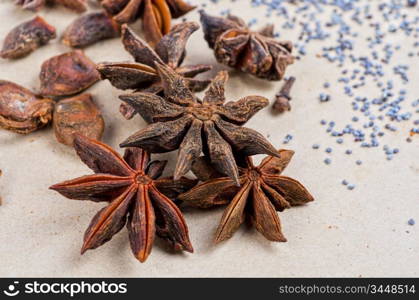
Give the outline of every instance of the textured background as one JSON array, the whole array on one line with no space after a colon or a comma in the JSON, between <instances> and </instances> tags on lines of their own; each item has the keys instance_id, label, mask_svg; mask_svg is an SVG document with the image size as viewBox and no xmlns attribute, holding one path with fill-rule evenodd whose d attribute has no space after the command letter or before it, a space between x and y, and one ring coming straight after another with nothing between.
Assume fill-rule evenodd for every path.
<instances>
[{"instance_id":1,"label":"textured background","mask_svg":"<svg viewBox=\"0 0 419 300\"><path fill-rule=\"evenodd\" d=\"M286 147L295 150L296 155L284 174L302 181L317 200L304 207L294 208L280 213L284 233L288 239L288 243L270 243L253 229L242 226L231 240L214 247L211 242L223 209L204 211L186 209L185 213L195 254L169 254L163 244L157 241L147 262L142 265L132 257L125 229L104 246L83 256L79 254L84 231L94 214L104 204L68 200L47 188L51 184L90 173L70 148L57 143L50 127L23 137L6 131L0 131L0 193L4 203L0 208L0 276L108 276L125 277L190 276L194 277L219 276L419 276L418 257L419 246L418 225L408 227L407 220L414 217L419 222L419 185L418 138L409 144L404 141L410 124L400 125L400 130L385 136L382 141L397 144L401 152L391 161L386 161L381 149L365 150L356 146L356 156L349 158L343 154L346 145L336 145L319 124L319 119L349 120L352 115L349 108L350 103L337 88L329 89L335 100L325 105L319 105L317 98L322 82L327 79L334 82L339 71L315 57L315 52L288 68L288 74L298 77L293 93L292 112L275 117L268 108L260 112L247 125L267 135L276 147L281 147L284 136L289 133L295 137ZM127 122L119 113L118 91L107 82L100 82L88 90L102 109L106 123L104 141L114 147L132 133L146 124L139 117ZM23 59L12 61L0 60L0 78L12 81L35 90L39 87L38 75L42 62L52 56L70 50L57 39ZM281 84L262 81L233 71L227 86L228 99L235 100L247 94L259 94L272 99ZM131 59L117 39L99 43L86 49L86 54L96 62ZM31 13L21 11L8 1L0 0L0 40L14 26L32 17ZM216 63L200 31L193 35L188 45L187 62ZM57 28L59 36L76 15L64 9L57 8L41 11L41 15ZM311 150L312 143L329 144L339 150L332 154L333 164L324 165L325 152ZM238 13L245 18L264 13L243 2ZM357 184L356 190L349 191L339 183L344 178ZM412 68L412 81L417 83L419 68ZM419 95L419 85L409 87L411 93ZM199 20L195 10L188 15L188 19ZM363 159L363 166L355 166L354 159ZM161 156L174 159L175 153ZM214 13L220 12L220 5Z\"/></svg>"}]
</instances>

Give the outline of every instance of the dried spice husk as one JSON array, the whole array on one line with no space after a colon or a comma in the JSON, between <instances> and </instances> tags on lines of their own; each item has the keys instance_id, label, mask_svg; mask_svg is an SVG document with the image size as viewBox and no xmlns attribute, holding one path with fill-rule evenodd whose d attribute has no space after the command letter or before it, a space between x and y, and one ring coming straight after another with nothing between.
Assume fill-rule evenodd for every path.
<instances>
[{"instance_id":1,"label":"dried spice husk","mask_svg":"<svg viewBox=\"0 0 419 300\"><path fill-rule=\"evenodd\" d=\"M7 59L15 59L23 57L34 51L38 48L48 43L52 39L56 38L56 29L45 21L42 17L37 16L29 21L22 23L11 30L6 37L3 44L3 47L0 53L0 57Z\"/></svg>"},{"instance_id":2,"label":"dried spice husk","mask_svg":"<svg viewBox=\"0 0 419 300\"><path fill-rule=\"evenodd\" d=\"M22 8L27 10L34 11L38 11L46 5L49 4L54 5L56 4L61 5L79 13L86 11L87 7L86 0L15 0L16 5L22 6Z\"/></svg>"},{"instance_id":3,"label":"dried spice husk","mask_svg":"<svg viewBox=\"0 0 419 300\"><path fill-rule=\"evenodd\" d=\"M312 196L302 184L296 180L281 174L291 160L294 152L289 150L279 150L280 157L267 156L258 167L254 166L250 157L240 157L240 187L235 186L234 181L227 177L220 177L216 175L205 158L197 159L193 166L193 172L205 182L178 196L183 203L194 207L207 208L220 205L228 205L222 217L215 235L215 243L229 239L245 220L249 221L264 237L271 241L287 242L282 232L280 220L276 211L283 211L284 209L305 204L314 200Z\"/></svg>"},{"instance_id":4,"label":"dried spice husk","mask_svg":"<svg viewBox=\"0 0 419 300\"><path fill-rule=\"evenodd\" d=\"M143 92L147 92L162 96L163 94L163 85L155 66L154 62L165 64L176 72L184 77L189 88L196 92L204 90L211 81L194 79L192 78L198 74L210 70L212 66L202 64L181 66L183 60L185 55L185 48L187 41L191 34L199 28L198 24L194 22L184 22L174 26L170 32L161 39L154 49L139 37L126 25L122 25L122 41L126 49L134 58L136 62L118 62L114 63L106 62L98 64L97 68L101 75L102 79L108 79L112 85L119 89L125 90L130 89ZM131 105L123 103L120 110L126 119L130 119L137 113Z\"/></svg>"},{"instance_id":5,"label":"dried spice husk","mask_svg":"<svg viewBox=\"0 0 419 300\"><path fill-rule=\"evenodd\" d=\"M204 34L210 48L214 49L214 53L217 61L228 66L267 80L281 80L284 76L287 66L293 63L294 59L292 55L292 43L289 41L278 41L273 36L273 26L269 25L258 32L251 31L240 18L231 15L226 18L210 16L201 9L201 23L203 28Z\"/></svg>"},{"instance_id":6,"label":"dried spice husk","mask_svg":"<svg viewBox=\"0 0 419 300\"><path fill-rule=\"evenodd\" d=\"M163 84L165 99L150 93L138 92L120 96L120 99L133 106L150 125L134 134L119 145L123 147L140 147L152 153L167 152L179 149L177 163L174 176L175 180L190 170L192 162L203 152L210 158L211 162L219 172L228 176L238 185L239 181L239 175L233 152L249 155L264 153L274 155L279 155L275 148L259 133L251 129L242 127L251 117L261 109L267 106L269 102L266 98L259 96L247 96L235 102L225 103L224 86L229 74L223 70L214 78L202 101L189 89L186 80L166 65L156 63L156 67Z\"/></svg>"},{"instance_id":7,"label":"dried spice husk","mask_svg":"<svg viewBox=\"0 0 419 300\"><path fill-rule=\"evenodd\" d=\"M9 81L0 80L0 127L21 134L27 134L43 127L51 121L54 106L54 102L50 99L39 98L29 90Z\"/></svg>"},{"instance_id":8,"label":"dried spice husk","mask_svg":"<svg viewBox=\"0 0 419 300\"><path fill-rule=\"evenodd\" d=\"M82 16L73 21L66 29L62 39L62 42L70 47L79 48L88 46L102 40L103 40L120 36L120 26L109 16L104 12L94 12Z\"/></svg>"},{"instance_id":9,"label":"dried spice husk","mask_svg":"<svg viewBox=\"0 0 419 300\"><path fill-rule=\"evenodd\" d=\"M81 92L100 80L100 76L96 69L96 65L80 50L76 50L71 52L56 56L49 59L42 64L40 76L41 88L40 93L45 96L69 96Z\"/></svg>"},{"instance_id":10,"label":"dried spice husk","mask_svg":"<svg viewBox=\"0 0 419 300\"><path fill-rule=\"evenodd\" d=\"M83 94L72 98L60 100L55 106L53 117L53 124L55 135L58 141L59 142L69 146L73 146L74 137L77 133L96 140L100 140L103 134L104 128L104 120L100 111L94 102L93 97L89 94Z\"/></svg>"},{"instance_id":11,"label":"dried spice husk","mask_svg":"<svg viewBox=\"0 0 419 300\"><path fill-rule=\"evenodd\" d=\"M70 199L83 200L89 200L97 202L107 202L107 206L100 210L92 220L84 236L84 242L81 252L97 248L108 241L126 225L129 233L129 238L133 254L140 262L144 262L150 254L155 234L171 245L174 250L194 252L189 239L187 225L178 207L164 193L169 191L173 196L185 191L196 185L196 180L182 178L175 183L172 178L160 178L166 163L165 161L150 161L150 155L143 150L134 148L127 149L123 158L110 147L100 142L77 135L74 141L75 150L83 162L94 171L95 175L88 175L54 185L49 187Z\"/></svg>"},{"instance_id":12,"label":"dried spice husk","mask_svg":"<svg viewBox=\"0 0 419 300\"><path fill-rule=\"evenodd\" d=\"M113 16L115 21L121 24L135 22L138 18L142 18L142 26L145 38L151 45L155 45L159 42L161 38L169 32L171 28L171 19L180 17L195 8L182 0L98 0L106 11Z\"/></svg>"}]
</instances>

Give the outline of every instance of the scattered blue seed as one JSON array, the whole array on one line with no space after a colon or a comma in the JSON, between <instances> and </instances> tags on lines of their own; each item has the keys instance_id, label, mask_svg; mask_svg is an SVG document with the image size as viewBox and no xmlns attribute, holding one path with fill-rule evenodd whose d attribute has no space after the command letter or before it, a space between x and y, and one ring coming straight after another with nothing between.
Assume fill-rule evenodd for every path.
<instances>
[{"instance_id":1,"label":"scattered blue seed","mask_svg":"<svg viewBox=\"0 0 419 300\"><path fill-rule=\"evenodd\" d=\"M412 226L415 225L415 220L411 218L408 220L408 225Z\"/></svg>"},{"instance_id":2,"label":"scattered blue seed","mask_svg":"<svg viewBox=\"0 0 419 300\"><path fill-rule=\"evenodd\" d=\"M327 153L331 153L332 152L332 148L329 147L325 149L326 154Z\"/></svg>"},{"instance_id":3,"label":"scattered blue seed","mask_svg":"<svg viewBox=\"0 0 419 300\"><path fill-rule=\"evenodd\" d=\"M342 184L344 185L348 185L348 181L346 180L342 180Z\"/></svg>"},{"instance_id":4,"label":"scattered blue seed","mask_svg":"<svg viewBox=\"0 0 419 300\"><path fill-rule=\"evenodd\" d=\"M348 190L353 190L355 187L355 185L353 184L348 184L347 186Z\"/></svg>"},{"instance_id":5,"label":"scattered blue seed","mask_svg":"<svg viewBox=\"0 0 419 300\"><path fill-rule=\"evenodd\" d=\"M357 160L356 163L357 165L361 165L362 163L362 161L361 160Z\"/></svg>"},{"instance_id":6,"label":"scattered blue seed","mask_svg":"<svg viewBox=\"0 0 419 300\"><path fill-rule=\"evenodd\" d=\"M318 144L313 144L312 147L314 149L319 149L320 145Z\"/></svg>"},{"instance_id":7,"label":"scattered blue seed","mask_svg":"<svg viewBox=\"0 0 419 300\"><path fill-rule=\"evenodd\" d=\"M326 158L324 161L325 164L329 165L331 163L331 159L330 158Z\"/></svg>"}]
</instances>

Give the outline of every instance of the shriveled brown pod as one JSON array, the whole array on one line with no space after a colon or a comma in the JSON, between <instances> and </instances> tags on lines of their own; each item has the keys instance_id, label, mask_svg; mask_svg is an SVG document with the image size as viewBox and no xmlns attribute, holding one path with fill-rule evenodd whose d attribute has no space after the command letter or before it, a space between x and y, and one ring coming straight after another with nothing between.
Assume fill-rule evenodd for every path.
<instances>
[{"instance_id":1,"label":"shriveled brown pod","mask_svg":"<svg viewBox=\"0 0 419 300\"><path fill-rule=\"evenodd\" d=\"M16 0L14 4L22 6L23 9L31 11L37 11L41 9L41 8L45 6L46 0Z\"/></svg>"},{"instance_id":2,"label":"shriveled brown pod","mask_svg":"<svg viewBox=\"0 0 419 300\"><path fill-rule=\"evenodd\" d=\"M56 38L56 29L45 21L42 17L37 16L29 21L22 23L11 30L6 37L4 41L0 56L5 59L15 59L23 57L29 54L38 48L48 43L52 39Z\"/></svg>"},{"instance_id":3,"label":"shriveled brown pod","mask_svg":"<svg viewBox=\"0 0 419 300\"><path fill-rule=\"evenodd\" d=\"M41 89L40 93L45 96L66 96L78 93L86 89L95 83L100 79L100 75L96 69L96 65L80 50L77 50L56 56L49 59L42 64L40 76L41 85Z\"/></svg>"},{"instance_id":4,"label":"shriveled brown pod","mask_svg":"<svg viewBox=\"0 0 419 300\"><path fill-rule=\"evenodd\" d=\"M110 17L104 12L94 12L82 16L78 18L68 26L63 36L62 42L67 45L71 47L85 47L89 45L93 44L99 41L120 36L120 26Z\"/></svg>"},{"instance_id":5,"label":"shriveled brown pod","mask_svg":"<svg viewBox=\"0 0 419 300\"><path fill-rule=\"evenodd\" d=\"M59 142L69 146L73 146L73 143L75 134L80 134L84 136L98 140L100 140L103 134L104 128L104 120L100 111L94 102L92 96L89 94L84 94L74 97L61 100L55 106L53 118L53 125L56 138Z\"/></svg>"},{"instance_id":6,"label":"shriveled brown pod","mask_svg":"<svg viewBox=\"0 0 419 300\"><path fill-rule=\"evenodd\" d=\"M37 11L44 7L47 3L52 5L57 4L62 5L68 8L77 12L84 12L87 8L86 0L16 0L15 3L20 6L24 9L32 11Z\"/></svg>"},{"instance_id":7,"label":"shriveled brown pod","mask_svg":"<svg viewBox=\"0 0 419 300\"><path fill-rule=\"evenodd\" d=\"M254 31L247 27L244 21L237 17L230 15L225 18L208 15L201 9L201 21L205 39L206 39L210 48L214 49L214 54L218 62L231 67L253 75L260 78L270 80L281 80L284 76L287 67L295 61L292 55L292 43L289 41L281 41L274 38L273 29L273 25L268 25L258 31Z\"/></svg>"},{"instance_id":8,"label":"shriveled brown pod","mask_svg":"<svg viewBox=\"0 0 419 300\"><path fill-rule=\"evenodd\" d=\"M39 98L29 90L9 81L0 80L0 127L21 134L27 134L47 125L51 120L54 106L54 102L50 99Z\"/></svg>"}]
</instances>

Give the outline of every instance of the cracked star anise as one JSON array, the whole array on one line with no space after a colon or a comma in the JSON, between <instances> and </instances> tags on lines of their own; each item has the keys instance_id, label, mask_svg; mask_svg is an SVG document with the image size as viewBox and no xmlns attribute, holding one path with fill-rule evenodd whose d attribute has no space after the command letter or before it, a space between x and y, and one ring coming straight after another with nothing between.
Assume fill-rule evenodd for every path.
<instances>
[{"instance_id":1,"label":"cracked star anise","mask_svg":"<svg viewBox=\"0 0 419 300\"><path fill-rule=\"evenodd\" d=\"M207 161L201 157L194 165L193 172L205 182L178 196L178 199L191 206L204 208L228 204L216 233L215 239L216 243L229 239L243 222L247 219L264 237L271 241L283 242L287 241L281 230L280 220L276 211L281 211L292 206L301 205L314 200L312 196L303 185L294 179L281 175L293 156L294 152L289 150L279 150L280 157L267 156L258 167L254 166L250 157L245 158L240 165L240 179L241 187L236 187L233 181L227 177L220 177L211 168Z\"/></svg>"},{"instance_id":2,"label":"cracked star anise","mask_svg":"<svg viewBox=\"0 0 419 300\"><path fill-rule=\"evenodd\" d=\"M20 5L24 9L32 11L37 11L44 7L47 4L59 4L70 9L80 13L86 11L87 7L86 0L15 0L16 5Z\"/></svg>"},{"instance_id":3,"label":"cracked star anise","mask_svg":"<svg viewBox=\"0 0 419 300\"><path fill-rule=\"evenodd\" d=\"M81 177L54 185L49 187L70 199L100 201L108 202L108 205L99 211L92 220L85 234L82 254L87 250L96 248L107 242L127 224L132 251L137 259L144 263L151 251L152 245L156 234L167 242L176 250L194 251L189 239L187 226L181 212L168 196L174 196L189 189L196 184L195 180L184 178L176 182L169 178L158 179L163 171L166 161L149 161L149 154L142 149L134 148L127 149L123 158L111 148L100 142L78 135L74 139L74 146L78 155L85 164L93 170L95 174Z\"/></svg>"},{"instance_id":4,"label":"cracked star anise","mask_svg":"<svg viewBox=\"0 0 419 300\"><path fill-rule=\"evenodd\" d=\"M142 18L142 25L144 34L146 39L150 44L155 45L159 42L162 37L170 31L172 18L177 18L182 16L195 8L182 0L98 0L106 11L110 14L114 16L115 21L121 24L133 22L139 18Z\"/></svg>"},{"instance_id":5,"label":"cracked star anise","mask_svg":"<svg viewBox=\"0 0 419 300\"><path fill-rule=\"evenodd\" d=\"M198 99L188 88L184 78L167 66L155 63L163 84L165 99L153 94L139 92L120 96L120 99L132 105L150 125L134 134L122 143L120 147L140 147L152 153L173 151L179 149L178 158L174 176L175 180L188 172L193 161L200 156L202 152L209 157L212 163L219 172L232 178L235 183L239 184L238 168L233 153L237 152L247 156L262 153L278 156L276 149L259 133L249 128L241 127L256 113L261 109L267 106L269 100L260 96L247 96L235 102L225 103L224 86L228 78L228 73L224 71L219 72L212 82L203 99Z\"/></svg>"},{"instance_id":6,"label":"cracked star anise","mask_svg":"<svg viewBox=\"0 0 419 300\"><path fill-rule=\"evenodd\" d=\"M161 95L163 91L163 86L155 66L154 62L165 64L179 74L185 77L189 88L196 92L201 91L209 85L209 80L200 80L191 78L198 74L210 70L212 66L202 64L181 66L183 60L185 55L185 48L187 41L191 34L199 28L198 24L194 22L184 22L174 26L170 32L161 39L154 49L139 37L126 25L122 25L122 41L126 50L133 56L135 62L99 63L97 68L103 79L108 79L115 88L124 90L128 89L132 89ZM132 106L122 103L120 110L126 119L131 119L136 113Z\"/></svg>"},{"instance_id":7,"label":"cracked star anise","mask_svg":"<svg viewBox=\"0 0 419 300\"><path fill-rule=\"evenodd\" d=\"M293 63L294 58L291 54L292 50L292 43L289 41L279 41L274 38L272 25L267 26L258 32L251 31L240 18L230 15L226 18L210 16L201 10L201 21L206 39L210 48L214 49L214 53L218 62L251 74L263 79L274 80L282 80L288 65Z\"/></svg>"}]
</instances>

